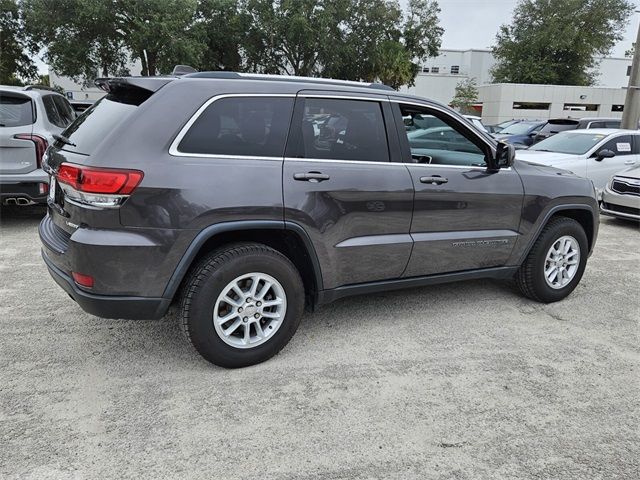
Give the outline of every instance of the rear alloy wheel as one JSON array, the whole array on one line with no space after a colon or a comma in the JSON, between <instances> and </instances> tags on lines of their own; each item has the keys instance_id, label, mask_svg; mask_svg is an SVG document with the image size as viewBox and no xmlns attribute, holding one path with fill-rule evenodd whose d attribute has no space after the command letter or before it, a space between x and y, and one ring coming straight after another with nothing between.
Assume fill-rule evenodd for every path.
<instances>
[{"instance_id":1,"label":"rear alloy wheel","mask_svg":"<svg viewBox=\"0 0 640 480\"><path fill-rule=\"evenodd\" d=\"M187 337L198 352L207 360L217 365L228 368L244 367L265 361L280 351L289 341L299 325L303 311L305 294L301 277L292 262L279 252L265 245L254 243L230 245L211 253L194 268L187 282L182 301L182 326Z\"/></svg>"},{"instance_id":2,"label":"rear alloy wheel","mask_svg":"<svg viewBox=\"0 0 640 480\"><path fill-rule=\"evenodd\" d=\"M583 274L586 264L588 248L588 242L584 229L576 220L565 217L556 217L549 221L542 231L516 275L516 282L524 295L539 302L549 303L561 300L570 294L577 286Z\"/></svg>"},{"instance_id":3,"label":"rear alloy wheel","mask_svg":"<svg viewBox=\"0 0 640 480\"><path fill-rule=\"evenodd\" d=\"M226 343L236 348L254 348L268 341L279 329L286 314L287 303L284 288L274 277L263 273L253 272L238 277L229 283L221 292L214 307L213 316L214 328L219 337Z\"/></svg>"}]
</instances>

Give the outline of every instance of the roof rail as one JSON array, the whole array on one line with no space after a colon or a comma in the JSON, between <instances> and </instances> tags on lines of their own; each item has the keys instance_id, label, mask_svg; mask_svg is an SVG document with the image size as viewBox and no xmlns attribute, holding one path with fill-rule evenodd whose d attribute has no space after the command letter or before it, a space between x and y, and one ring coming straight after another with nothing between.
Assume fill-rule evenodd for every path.
<instances>
[{"instance_id":1,"label":"roof rail","mask_svg":"<svg viewBox=\"0 0 640 480\"><path fill-rule=\"evenodd\" d=\"M42 85L29 85L24 87L25 92L26 91L35 90L39 90L56 91L58 91L53 88L48 86Z\"/></svg>"},{"instance_id":2,"label":"roof rail","mask_svg":"<svg viewBox=\"0 0 640 480\"><path fill-rule=\"evenodd\" d=\"M182 78L200 78L223 79L250 79L272 81L277 81L303 83L312 83L334 85L345 85L364 88L369 88L390 91L395 91L392 87L379 83L367 83L355 81L310 77L283 75L262 74L233 72L229 71L209 71L205 72L201 72L185 74Z\"/></svg>"}]
</instances>

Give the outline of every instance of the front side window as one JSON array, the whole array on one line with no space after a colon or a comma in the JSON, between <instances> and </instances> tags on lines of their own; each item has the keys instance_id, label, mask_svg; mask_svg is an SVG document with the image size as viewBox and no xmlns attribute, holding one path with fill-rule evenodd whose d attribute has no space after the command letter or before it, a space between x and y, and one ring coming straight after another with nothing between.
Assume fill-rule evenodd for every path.
<instances>
[{"instance_id":1,"label":"front side window","mask_svg":"<svg viewBox=\"0 0 640 480\"><path fill-rule=\"evenodd\" d=\"M439 112L429 110L425 108L411 105L400 105L401 111L413 163L424 163L440 165L463 166L486 166L485 154L479 139L471 140L471 134L454 121Z\"/></svg>"},{"instance_id":2,"label":"front side window","mask_svg":"<svg viewBox=\"0 0 640 480\"><path fill-rule=\"evenodd\" d=\"M214 100L196 120L179 143L178 150L183 153L240 156L252 156L279 157L283 156L286 139L292 112L294 99L282 97L231 97Z\"/></svg>"},{"instance_id":3,"label":"front side window","mask_svg":"<svg viewBox=\"0 0 640 480\"><path fill-rule=\"evenodd\" d=\"M599 148L599 151L604 150L610 150L614 152L616 156L633 155L633 140L631 135L624 135L612 139L606 142L603 146Z\"/></svg>"},{"instance_id":4,"label":"front side window","mask_svg":"<svg viewBox=\"0 0 640 480\"><path fill-rule=\"evenodd\" d=\"M300 139L300 145L290 155L303 158L385 162L389 162L389 156L384 119L380 103L375 101L319 98L305 98L301 120L296 120L294 136Z\"/></svg>"}]
</instances>

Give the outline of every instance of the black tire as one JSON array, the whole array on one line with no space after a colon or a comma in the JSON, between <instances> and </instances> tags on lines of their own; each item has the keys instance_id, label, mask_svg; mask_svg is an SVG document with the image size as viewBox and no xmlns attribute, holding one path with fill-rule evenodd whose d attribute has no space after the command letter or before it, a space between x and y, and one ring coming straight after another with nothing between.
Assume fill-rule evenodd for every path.
<instances>
[{"instance_id":1,"label":"black tire","mask_svg":"<svg viewBox=\"0 0 640 480\"><path fill-rule=\"evenodd\" d=\"M575 220L565 217L556 217L551 219L543 229L524 262L519 269L516 275L516 282L523 295L538 302L551 303L564 299L575 289L582 277L586 264L588 252L588 242L586 234L582 226ZM556 289L549 286L544 278L545 259L549 250L556 241L565 235L573 237L578 242L580 254L577 271L572 279L566 286Z\"/></svg>"},{"instance_id":2,"label":"black tire","mask_svg":"<svg viewBox=\"0 0 640 480\"><path fill-rule=\"evenodd\" d=\"M300 274L290 260L276 250L261 244L253 243L229 245L210 254L194 268L186 284L182 300L182 325L185 335L196 350L207 360L216 365L227 368L240 368L263 362L278 353L290 340L299 326L303 313L305 294ZM223 290L230 282L242 275L258 271L271 276L277 280L284 290L286 297L286 311L281 324L277 330L266 342L251 348L238 348L224 342L215 330L213 322L213 313L216 301Z\"/></svg>"}]
</instances>

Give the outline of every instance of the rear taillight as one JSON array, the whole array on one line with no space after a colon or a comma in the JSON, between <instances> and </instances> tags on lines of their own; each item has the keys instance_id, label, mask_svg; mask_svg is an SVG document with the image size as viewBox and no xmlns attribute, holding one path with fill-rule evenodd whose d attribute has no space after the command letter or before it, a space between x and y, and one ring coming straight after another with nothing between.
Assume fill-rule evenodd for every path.
<instances>
[{"instance_id":1,"label":"rear taillight","mask_svg":"<svg viewBox=\"0 0 640 480\"><path fill-rule=\"evenodd\" d=\"M18 134L14 135L14 138L22 140L26 140L34 142L36 153L36 160L37 168L42 168L42 163L43 157L48 146L48 143L46 139L40 136L32 134L23 134Z\"/></svg>"},{"instance_id":2,"label":"rear taillight","mask_svg":"<svg viewBox=\"0 0 640 480\"><path fill-rule=\"evenodd\" d=\"M132 193L142 180L144 175L142 171L134 170L87 167L73 164L62 163L55 177L68 198L81 203L101 207L118 207Z\"/></svg>"}]
</instances>

